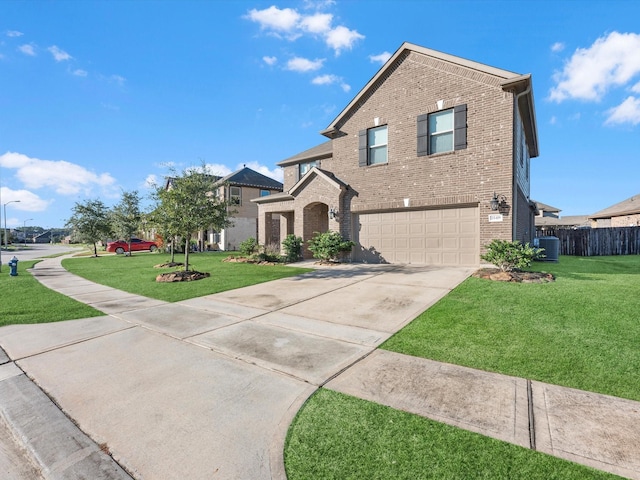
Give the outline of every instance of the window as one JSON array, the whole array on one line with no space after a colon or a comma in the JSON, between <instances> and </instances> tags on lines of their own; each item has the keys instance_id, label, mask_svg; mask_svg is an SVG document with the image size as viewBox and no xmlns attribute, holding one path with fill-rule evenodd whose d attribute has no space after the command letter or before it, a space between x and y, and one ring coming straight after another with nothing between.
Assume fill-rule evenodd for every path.
<instances>
[{"instance_id":1,"label":"window","mask_svg":"<svg viewBox=\"0 0 640 480\"><path fill-rule=\"evenodd\" d=\"M429 114L428 121L429 143L429 154L439 153L453 151L453 109Z\"/></svg>"},{"instance_id":2,"label":"window","mask_svg":"<svg viewBox=\"0 0 640 480\"><path fill-rule=\"evenodd\" d=\"M301 178L307 173L314 167L319 167L321 163L317 160L315 161L305 162L299 164L299 179Z\"/></svg>"},{"instance_id":3,"label":"window","mask_svg":"<svg viewBox=\"0 0 640 480\"><path fill-rule=\"evenodd\" d=\"M241 188L232 186L230 188L230 204L235 205L241 205Z\"/></svg>"},{"instance_id":4,"label":"window","mask_svg":"<svg viewBox=\"0 0 640 480\"><path fill-rule=\"evenodd\" d=\"M429 155L463 149L467 148L467 127L466 123L467 117L467 105L458 105L451 109L443 110L418 116L417 121L417 156Z\"/></svg>"},{"instance_id":5,"label":"window","mask_svg":"<svg viewBox=\"0 0 640 480\"><path fill-rule=\"evenodd\" d=\"M362 166L388 163L388 130L387 126L381 126L364 130L359 133L359 165Z\"/></svg>"},{"instance_id":6,"label":"window","mask_svg":"<svg viewBox=\"0 0 640 480\"><path fill-rule=\"evenodd\" d=\"M271 192L268 190L261 189L260 192L260 197L269 196Z\"/></svg>"}]
</instances>

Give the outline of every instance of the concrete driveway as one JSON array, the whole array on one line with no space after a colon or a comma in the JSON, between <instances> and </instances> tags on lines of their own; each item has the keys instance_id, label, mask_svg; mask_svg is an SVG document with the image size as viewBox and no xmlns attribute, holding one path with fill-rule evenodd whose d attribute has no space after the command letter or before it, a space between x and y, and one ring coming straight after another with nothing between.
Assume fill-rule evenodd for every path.
<instances>
[{"instance_id":1,"label":"concrete driveway","mask_svg":"<svg viewBox=\"0 0 640 480\"><path fill-rule=\"evenodd\" d=\"M0 345L13 361L0 366L6 377L0 384L0 394L22 399L26 372L86 434L135 478L192 479L206 478L247 479L285 478L282 454L287 427L302 404L318 387L373 351L377 346L465 279L473 269L386 265L346 265L320 269L304 275L171 304L134 296L75 277L62 269L57 258L39 263L33 271L44 284L110 314L102 317L49 324L8 326L0 329ZM109 457L95 460L103 478L122 478L121 473L108 464ZM55 462L48 473L62 479L73 462ZM20 413L17 401L1 413L15 419ZM83 452L96 453L85 446L67 455L83 461ZM27 425L22 437L30 436Z\"/></svg>"}]
</instances>

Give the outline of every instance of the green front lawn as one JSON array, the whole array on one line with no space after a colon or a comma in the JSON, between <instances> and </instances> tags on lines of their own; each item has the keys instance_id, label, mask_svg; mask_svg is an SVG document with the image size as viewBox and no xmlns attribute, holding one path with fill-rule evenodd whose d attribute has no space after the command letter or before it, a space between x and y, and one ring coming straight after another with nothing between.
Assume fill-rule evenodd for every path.
<instances>
[{"instance_id":1,"label":"green front lawn","mask_svg":"<svg viewBox=\"0 0 640 480\"><path fill-rule=\"evenodd\" d=\"M563 257L559 263L534 263L535 269L553 272L557 281L546 284L516 284L469 278L443 299L386 342L381 348L397 352L514 376L632 399L640 401L640 326L637 301L640 297L640 256L596 257Z\"/></svg>"},{"instance_id":2,"label":"green front lawn","mask_svg":"<svg viewBox=\"0 0 640 480\"><path fill-rule=\"evenodd\" d=\"M509 284L470 278L385 343L382 348L410 355L633 399L640 400L640 327L637 311L637 300L640 296L640 256L619 257L561 257L560 263L535 263L535 269L555 273L557 281L549 284ZM562 479L619 478L583 466L363 400L321 389L301 409L289 430L285 450L286 469L289 479L323 478L328 479L467 479Z\"/></svg>"},{"instance_id":3,"label":"green front lawn","mask_svg":"<svg viewBox=\"0 0 640 480\"><path fill-rule=\"evenodd\" d=\"M222 262L230 254L223 252L204 252L190 255L190 269L211 274L209 278L190 282L168 283L159 283L154 280L159 273L175 271L176 268L155 269L154 265L169 262L170 256L165 254L135 253L131 256L116 255L82 258L63 259L62 266L70 272L92 281L135 294L170 302L174 302L234 289L296 275L310 271L311 269L279 265L263 265ZM176 255L175 261L183 261L182 256Z\"/></svg>"},{"instance_id":4,"label":"green front lawn","mask_svg":"<svg viewBox=\"0 0 640 480\"><path fill-rule=\"evenodd\" d=\"M449 479L562 480L611 479L618 477L567 461L387 407L328 390L322 389L313 395L297 415L289 430L285 447L285 461L288 480L326 479L382 480Z\"/></svg>"},{"instance_id":5,"label":"green front lawn","mask_svg":"<svg viewBox=\"0 0 640 480\"><path fill-rule=\"evenodd\" d=\"M14 277L9 275L9 267L3 264L0 276L0 326L15 324L42 323L101 316L103 313L91 307L45 287L26 271L39 261L18 261L18 275Z\"/></svg>"}]
</instances>

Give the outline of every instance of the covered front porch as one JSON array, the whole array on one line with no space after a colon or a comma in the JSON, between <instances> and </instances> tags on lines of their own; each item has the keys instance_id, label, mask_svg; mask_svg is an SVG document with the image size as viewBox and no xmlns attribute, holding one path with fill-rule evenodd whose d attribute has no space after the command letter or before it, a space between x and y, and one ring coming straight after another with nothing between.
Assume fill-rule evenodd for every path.
<instances>
[{"instance_id":1,"label":"covered front porch","mask_svg":"<svg viewBox=\"0 0 640 480\"><path fill-rule=\"evenodd\" d=\"M284 239L292 234L303 239L303 258L308 259L312 258L312 254L307 247L307 243L315 234L331 230L343 233L348 224L348 220L342 212L345 193L348 189L346 185L319 169L314 167L297 183L287 192L280 194L263 197L254 200L258 205L258 242L262 245L276 245L281 246Z\"/></svg>"}]
</instances>

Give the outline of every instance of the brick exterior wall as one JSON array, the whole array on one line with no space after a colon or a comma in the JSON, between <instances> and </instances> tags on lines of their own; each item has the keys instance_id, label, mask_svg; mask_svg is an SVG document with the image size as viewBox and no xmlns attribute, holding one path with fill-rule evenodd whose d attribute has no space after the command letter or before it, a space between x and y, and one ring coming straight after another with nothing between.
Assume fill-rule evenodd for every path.
<instances>
[{"instance_id":1,"label":"brick exterior wall","mask_svg":"<svg viewBox=\"0 0 640 480\"><path fill-rule=\"evenodd\" d=\"M340 212L339 221L329 221L328 227L353 239L352 213L405 209L404 199L409 199L410 209L479 206L481 253L492 239L515 239L514 224L523 232L531 229L531 211L523 194L514 210L514 94L503 90L500 78L412 51L407 51L351 110L344 115L338 127L342 135L333 140L333 157L321 160L320 168L331 172L349 187L345 192L335 192L319 179L310 183L294 201L261 204L262 212L293 211L294 232L304 232L306 238L310 227L304 228L301 205L311 205L318 201L328 207L337 206ZM457 105L467 104L467 148L435 155L417 157L417 116L438 111L438 101L443 101L443 109L450 109ZM376 117L379 124L388 126L388 163L361 167L358 161L359 131L374 127ZM502 222L489 222L490 202L494 193L505 196L508 205ZM297 181L297 164L284 167L284 192L289 191ZM514 223L513 214L526 216ZM528 163L523 167L528 176Z\"/></svg>"}]
</instances>

